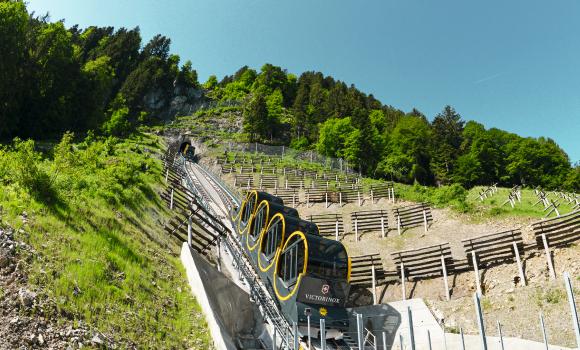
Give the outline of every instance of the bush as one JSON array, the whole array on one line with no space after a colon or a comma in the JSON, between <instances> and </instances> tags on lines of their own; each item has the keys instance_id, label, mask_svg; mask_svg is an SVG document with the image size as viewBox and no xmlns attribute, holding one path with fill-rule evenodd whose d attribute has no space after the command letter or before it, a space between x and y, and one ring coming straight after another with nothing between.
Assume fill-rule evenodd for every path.
<instances>
[{"instance_id":1,"label":"bush","mask_svg":"<svg viewBox=\"0 0 580 350\"><path fill-rule=\"evenodd\" d=\"M466 204L466 199L467 197L468 191L459 184L453 184L448 186L443 186L435 189L433 195L431 196L433 204L440 206L452 204L453 205L461 205Z\"/></svg>"},{"instance_id":2,"label":"bush","mask_svg":"<svg viewBox=\"0 0 580 350\"><path fill-rule=\"evenodd\" d=\"M129 111L128 107L123 107L116 110L112 113L110 120L104 123L102 127L103 131L106 135L115 136L123 136L128 135L131 131L132 127L128 119Z\"/></svg>"},{"instance_id":3,"label":"bush","mask_svg":"<svg viewBox=\"0 0 580 350\"><path fill-rule=\"evenodd\" d=\"M299 150L301 151L308 150L309 146L309 142L307 138L303 136L298 138L292 139L292 140L289 147L292 149Z\"/></svg>"},{"instance_id":4,"label":"bush","mask_svg":"<svg viewBox=\"0 0 580 350\"><path fill-rule=\"evenodd\" d=\"M467 212L471 210L471 206L467 201L468 191L459 184L454 184L446 186L442 186L438 188L423 186L416 182L413 186L402 185L396 190L399 196L407 200L418 202L427 202L437 207L442 207L449 206L461 212Z\"/></svg>"}]
</instances>

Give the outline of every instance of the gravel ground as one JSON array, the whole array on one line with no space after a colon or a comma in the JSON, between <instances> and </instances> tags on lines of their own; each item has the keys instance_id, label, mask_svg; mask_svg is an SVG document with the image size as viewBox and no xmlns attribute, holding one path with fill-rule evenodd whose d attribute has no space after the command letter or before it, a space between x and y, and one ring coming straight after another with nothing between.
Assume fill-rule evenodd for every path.
<instances>
[{"instance_id":1,"label":"gravel ground","mask_svg":"<svg viewBox=\"0 0 580 350\"><path fill-rule=\"evenodd\" d=\"M38 257L30 247L14 237L27 234L21 229L16 235L15 230L0 223L0 349L76 349L88 347L93 348L118 348L116 344L105 335L88 327L79 320L74 323L69 315L59 315L54 303L27 283L27 271L28 262ZM26 220L25 212L22 219Z\"/></svg>"}]
</instances>

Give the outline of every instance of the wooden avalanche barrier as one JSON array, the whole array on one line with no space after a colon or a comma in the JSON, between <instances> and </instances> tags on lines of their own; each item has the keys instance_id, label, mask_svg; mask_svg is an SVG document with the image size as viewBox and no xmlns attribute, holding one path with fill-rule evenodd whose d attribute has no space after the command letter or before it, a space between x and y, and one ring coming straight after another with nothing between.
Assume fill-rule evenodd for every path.
<instances>
[{"instance_id":1,"label":"wooden avalanche barrier","mask_svg":"<svg viewBox=\"0 0 580 350\"><path fill-rule=\"evenodd\" d=\"M399 235L401 234L401 230L404 229L423 225L426 233L429 225L433 220L430 207L425 203L420 203L420 204L397 208L394 209L394 214L396 222L396 225Z\"/></svg>"},{"instance_id":2,"label":"wooden avalanche barrier","mask_svg":"<svg viewBox=\"0 0 580 350\"><path fill-rule=\"evenodd\" d=\"M337 241L339 239L340 235L344 234L344 228L342 216L338 214L321 214L317 215L309 215L309 221L314 222L318 226L320 234L323 236L334 236Z\"/></svg>"},{"instance_id":3,"label":"wooden avalanche barrier","mask_svg":"<svg viewBox=\"0 0 580 350\"><path fill-rule=\"evenodd\" d=\"M370 211L363 211L355 212L351 213L351 221L352 227L355 233L355 239L358 241L359 232L373 231L377 231L381 232L383 239L388 231L388 212L385 210L372 210Z\"/></svg>"},{"instance_id":4,"label":"wooden avalanche barrier","mask_svg":"<svg viewBox=\"0 0 580 350\"><path fill-rule=\"evenodd\" d=\"M403 299L406 299L406 291L405 282L407 278L418 279L429 278L443 276L447 301L450 299L447 275L454 273L454 262L451 253L449 243L445 243L436 245L391 253L393 260L397 267L397 271L400 277L401 282Z\"/></svg>"},{"instance_id":5,"label":"wooden avalanche barrier","mask_svg":"<svg viewBox=\"0 0 580 350\"><path fill-rule=\"evenodd\" d=\"M373 299L375 305L377 302L376 287L385 284L387 277L397 277L395 276L389 276L385 270L384 270L380 255L381 254L371 254L351 257L351 277L350 281L351 285L363 288L372 288Z\"/></svg>"},{"instance_id":6,"label":"wooden avalanche barrier","mask_svg":"<svg viewBox=\"0 0 580 350\"><path fill-rule=\"evenodd\" d=\"M556 276L551 255L551 248L567 246L579 240L580 240L580 209L573 212L554 218L540 221L532 224L533 231L535 236L538 248L544 250L545 252L551 276L555 279Z\"/></svg>"},{"instance_id":7,"label":"wooden avalanche barrier","mask_svg":"<svg viewBox=\"0 0 580 350\"><path fill-rule=\"evenodd\" d=\"M262 189L268 188L273 189L277 189L278 187L278 176L276 175L261 175L259 179L259 188Z\"/></svg>"},{"instance_id":8,"label":"wooden avalanche barrier","mask_svg":"<svg viewBox=\"0 0 580 350\"><path fill-rule=\"evenodd\" d=\"M243 188L249 189L254 187L254 176L251 174L238 174L234 176L234 186L238 187Z\"/></svg>"},{"instance_id":9,"label":"wooden avalanche barrier","mask_svg":"<svg viewBox=\"0 0 580 350\"><path fill-rule=\"evenodd\" d=\"M521 282L525 285L525 278L521 261L521 257L524 253L524 246L521 231L518 229L489 234L469 239L462 240L462 242L468 262L474 270L476 281L476 286L479 294L482 295L479 271L479 267L487 267L503 263L507 261L516 261Z\"/></svg>"},{"instance_id":10,"label":"wooden avalanche barrier","mask_svg":"<svg viewBox=\"0 0 580 350\"><path fill-rule=\"evenodd\" d=\"M299 200L299 193L295 188L285 189L276 188L272 194L280 198L284 201L284 205L293 207L294 208L300 203Z\"/></svg>"},{"instance_id":11,"label":"wooden avalanche barrier","mask_svg":"<svg viewBox=\"0 0 580 350\"><path fill-rule=\"evenodd\" d=\"M386 198L394 203L395 198L394 187L393 182L387 182L387 183L379 185L371 186L369 192L370 197L373 202L375 199Z\"/></svg>"}]
</instances>

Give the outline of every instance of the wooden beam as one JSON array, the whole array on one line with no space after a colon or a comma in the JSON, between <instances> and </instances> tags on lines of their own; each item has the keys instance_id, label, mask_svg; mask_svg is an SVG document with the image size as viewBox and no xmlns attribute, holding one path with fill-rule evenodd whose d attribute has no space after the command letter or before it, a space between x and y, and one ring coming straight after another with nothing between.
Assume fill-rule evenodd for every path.
<instances>
[{"instance_id":1,"label":"wooden beam","mask_svg":"<svg viewBox=\"0 0 580 350\"><path fill-rule=\"evenodd\" d=\"M402 300L406 300L406 292L405 279L405 275L404 264L405 263L401 262L401 277L402 295Z\"/></svg>"},{"instance_id":2,"label":"wooden beam","mask_svg":"<svg viewBox=\"0 0 580 350\"><path fill-rule=\"evenodd\" d=\"M515 255L519 273L520 277L520 279L522 282L525 287L526 285L526 281L523 269L522 263L520 258L519 249L516 242L513 242L514 253Z\"/></svg>"},{"instance_id":3,"label":"wooden beam","mask_svg":"<svg viewBox=\"0 0 580 350\"><path fill-rule=\"evenodd\" d=\"M446 265L444 255L441 255L441 260L443 277L444 281L445 292L447 301L451 300L450 299L450 296L448 282Z\"/></svg>"},{"instance_id":4,"label":"wooden beam","mask_svg":"<svg viewBox=\"0 0 580 350\"><path fill-rule=\"evenodd\" d=\"M480 277L478 268L477 264L476 251L474 250L471 251L472 255L472 261L475 275L477 292L479 296L482 296L482 293L480 281Z\"/></svg>"},{"instance_id":5,"label":"wooden beam","mask_svg":"<svg viewBox=\"0 0 580 350\"><path fill-rule=\"evenodd\" d=\"M383 217L381 213L381 228L382 238L385 238L385 230L384 219L384 215Z\"/></svg>"},{"instance_id":6,"label":"wooden beam","mask_svg":"<svg viewBox=\"0 0 580 350\"><path fill-rule=\"evenodd\" d=\"M556 276L554 268L550 250L545 233L542 233L542 239L546 256L550 274L552 279L556 279Z\"/></svg>"}]
</instances>

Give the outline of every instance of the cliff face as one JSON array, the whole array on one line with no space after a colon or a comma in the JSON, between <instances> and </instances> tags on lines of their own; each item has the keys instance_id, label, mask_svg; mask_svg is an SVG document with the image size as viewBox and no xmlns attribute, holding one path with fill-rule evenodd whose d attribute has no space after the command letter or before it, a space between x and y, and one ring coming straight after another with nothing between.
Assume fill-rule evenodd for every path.
<instances>
[{"instance_id":1,"label":"cliff face","mask_svg":"<svg viewBox=\"0 0 580 350\"><path fill-rule=\"evenodd\" d=\"M143 99L144 105L147 110L154 115L163 120L167 120L176 116L177 115L186 115L194 112L207 102L205 96L203 89L183 86L175 84L173 91L168 92L158 88L155 89L146 94Z\"/></svg>"}]
</instances>

